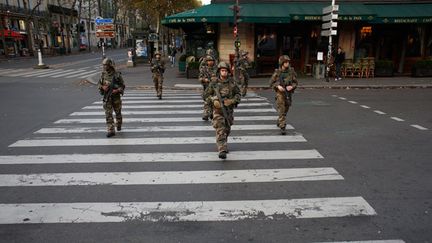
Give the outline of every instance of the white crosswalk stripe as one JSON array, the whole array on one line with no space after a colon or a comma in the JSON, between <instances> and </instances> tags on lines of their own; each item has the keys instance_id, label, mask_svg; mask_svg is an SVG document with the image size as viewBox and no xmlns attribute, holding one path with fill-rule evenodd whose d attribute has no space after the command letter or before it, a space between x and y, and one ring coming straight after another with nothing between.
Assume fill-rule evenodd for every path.
<instances>
[{"instance_id":1,"label":"white crosswalk stripe","mask_svg":"<svg viewBox=\"0 0 432 243\"><path fill-rule=\"evenodd\" d=\"M184 171L140 172L91 173L61 173L39 174L15 175L0 175L0 186L4 187L23 186L50 186L95 185L152 185L175 184L200 184L223 183L240 183L263 182L305 181L324 180L342 180L343 178L334 168L301 168L299 169L287 169L265 170L261 169L253 170L228 170L206 171Z\"/></svg>"},{"instance_id":2,"label":"white crosswalk stripe","mask_svg":"<svg viewBox=\"0 0 432 243\"><path fill-rule=\"evenodd\" d=\"M122 132L130 133L147 132L158 132L185 131L214 131L214 128L210 126L150 126L148 127L128 127L122 130ZM74 133L87 133L106 132L106 128L102 127L79 127L75 128L61 127L54 128L42 128L34 133L41 134L51 134ZM233 130L244 131L248 130L252 131L261 130L278 130L280 129L273 125L262 125L259 124L255 125L233 125L232 128ZM290 130L294 129L291 125L287 125L286 129Z\"/></svg>"},{"instance_id":3,"label":"white crosswalk stripe","mask_svg":"<svg viewBox=\"0 0 432 243\"><path fill-rule=\"evenodd\" d=\"M46 155L20 155L0 156L0 164L47 164L90 163L118 163L122 162L139 163L181 162L207 162L220 161L220 159L216 157L214 152L201 152L173 153L165 152L163 153L127 153L105 154L68 154ZM312 149L313 150L279 150L257 151L237 151L230 153L228 160L230 161L249 160L274 160L293 159L297 160L322 159L322 155L317 151Z\"/></svg>"},{"instance_id":4,"label":"white crosswalk stripe","mask_svg":"<svg viewBox=\"0 0 432 243\"><path fill-rule=\"evenodd\" d=\"M187 122L202 122L201 117L195 116L193 117L177 117L149 118L124 117L124 123L130 122L129 123L135 122L148 123L156 122L160 123L167 122L174 122L178 123ZM80 118L76 119L72 118L66 119L61 119L53 123L56 124L65 124L88 123L104 123L106 122L105 118L95 119L88 119ZM276 121L278 117L273 115L271 116L236 116L235 119L237 121Z\"/></svg>"},{"instance_id":5,"label":"white crosswalk stripe","mask_svg":"<svg viewBox=\"0 0 432 243\"><path fill-rule=\"evenodd\" d=\"M74 78L78 77L83 78L100 72L100 70L93 70L95 69L90 70L81 68L79 69L36 69L29 68L25 69L0 69L0 75L10 77L31 77L46 78L44 77L53 78L57 78L61 77L66 78Z\"/></svg>"},{"instance_id":6,"label":"white crosswalk stripe","mask_svg":"<svg viewBox=\"0 0 432 243\"><path fill-rule=\"evenodd\" d=\"M140 221L161 222L196 221L234 221L248 219L272 220L276 217L289 219L298 218L317 218L357 216L369 216L377 214L373 208L361 197L338 197L332 198L287 199L273 200L214 201L165 202L132 202L110 203L53 203L21 204L0 204L1 224L42 223L79 223L112 222L123 222L135 219Z\"/></svg>"},{"instance_id":7,"label":"white crosswalk stripe","mask_svg":"<svg viewBox=\"0 0 432 243\"><path fill-rule=\"evenodd\" d=\"M123 128L114 138L101 137L106 130L104 113L99 100L70 115L36 131L32 137L19 140L9 145L12 154L0 156L1 168L15 167L15 173L0 173L0 187L4 191L22 188L29 190L38 190L42 188L61 188L60 194L78 193L73 201L51 201L44 191L40 192L43 201L22 201L17 197L16 202L0 203L0 224L98 223L139 221L144 222L182 222L262 220L285 220L351 217L371 217L378 214L365 199L354 192L349 195L327 195L322 191L319 197L305 193L303 198L295 198L291 194L276 195L271 192L248 195L241 191L233 191L235 198L210 198L206 200L198 200L190 196L195 192L193 188L199 186L204 190L208 187L231 184L260 186L274 184L282 187L291 183L317 185L322 182L343 184L345 179L335 168L324 165L324 157L316 149L312 148L303 135L297 133L292 125L288 124L289 133L284 136L279 135L279 129L276 125L277 115L275 110L266 98L260 97L252 93L242 100L235 112L235 123L232 127L228 143L230 148L227 160L220 160L215 150L215 136L208 133L215 131L210 122L201 121L202 98L199 93L188 91L164 91L164 100L156 100L154 91L136 90L125 94L123 104ZM125 200L88 200L86 196L80 194L80 188L103 187L113 191L131 187L146 188L153 186L168 188L174 185L181 194L185 189L184 198L178 199L175 193L158 200L159 194L153 194L151 200L137 201ZM56 76L64 74L79 77L83 72L71 75L71 71L62 70L56 73L41 72L39 76L45 75ZM205 193L199 192L204 197L212 194L211 190ZM16 168L28 168L20 174Z\"/></svg>"}]
</instances>

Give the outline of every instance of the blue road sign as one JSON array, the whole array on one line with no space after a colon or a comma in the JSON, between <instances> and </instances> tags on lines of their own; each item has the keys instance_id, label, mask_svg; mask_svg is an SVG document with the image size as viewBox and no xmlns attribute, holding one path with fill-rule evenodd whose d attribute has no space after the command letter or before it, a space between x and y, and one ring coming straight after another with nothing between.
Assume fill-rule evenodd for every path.
<instances>
[{"instance_id":1,"label":"blue road sign","mask_svg":"<svg viewBox=\"0 0 432 243\"><path fill-rule=\"evenodd\" d=\"M108 18L104 19L102 18L100 19L95 19L95 22L97 25L102 24L111 24L113 23L113 19L112 18Z\"/></svg>"}]
</instances>

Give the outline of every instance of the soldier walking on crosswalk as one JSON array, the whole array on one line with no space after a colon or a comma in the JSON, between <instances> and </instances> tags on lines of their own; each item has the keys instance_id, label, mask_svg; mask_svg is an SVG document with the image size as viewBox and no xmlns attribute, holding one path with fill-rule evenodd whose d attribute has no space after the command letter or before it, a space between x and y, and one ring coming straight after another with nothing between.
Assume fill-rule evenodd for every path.
<instances>
[{"instance_id":1,"label":"soldier walking on crosswalk","mask_svg":"<svg viewBox=\"0 0 432 243\"><path fill-rule=\"evenodd\" d=\"M121 95L123 95L125 87L124 81L121 75L121 73L116 71L112 59L106 58L102 61L103 69L100 79L98 83L98 87L101 95L103 95L103 107L105 111L107 128L108 131L106 135L107 137L111 137L115 135L115 128L113 116L113 109L116 116L116 121L117 131L120 131L122 126L122 117L121 110L122 106Z\"/></svg>"},{"instance_id":2,"label":"soldier walking on crosswalk","mask_svg":"<svg viewBox=\"0 0 432 243\"><path fill-rule=\"evenodd\" d=\"M213 126L216 130L216 142L219 154L219 158L226 159L228 151L227 144L228 137L230 133L234 118L233 115L234 108L240 101L241 97L239 88L229 74L230 70L231 70L229 64L222 62L218 64L218 72L219 76L213 81L210 84L205 94L206 99L213 104L213 120L212 122Z\"/></svg>"},{"instance_id":3,"label":"soldier walking on crosswalk","mask_svg":"<svg viewBox=\"0 0 432 243\"><path fill-rule=\"evenodd\" d=\"M157 97L162 100L162 92L163 78L163 74L165 70L165 64L163 60L161 58L161 54L158 50L154 55L154 57L151 62L151 70L155 87L155 89L157 93Z\"/></svg>"},{"instance_id":4,"label":"soldier walking on crosswalk","mask_svg":"<svg viewBox=\"0 0 432 243\"><path fill-rule=\"evenodd\" d=\"M215 65L215 58L209 55L206 58L206 65L202 66L200 69L199 80L201 83L203 87L202 96L204 100L203 113L202 119L206 121L211 117L212 117L212 107L210 103L204 98L205 94L206 91L211 81L211 80L216 78L217 68Z\"/></svg>"},{"instance_id":5,"label":"soldier walking on crosswalk","mask_svg":"<svg viewBox=\"0 0 432 243\"><path fill-rule=\"evenodd\" d=\"M279 68L275 70L270 80L270 86L276 93L275 100L277 109L279 116L277 123L277 125L281 130L281 134L284 135L286 134L286 116L290 107L292 103L292 94L296 88L298 84L294 68L290 66L290 59L288 55L283 55L279 57Z\"/></svg>"},{"instance_id":6,"label":"soldier walking on crosswalk","mask_svg":"<svg viewBox=\"0 0 432 243\"><path fill-rule=\"evenodd\" d=\"M239 66L238 68L240 72L239 78L240 78L239 82L240 81L239 85L241 90L241 93L242 97L246 96L248 87L249 75L247 71L247 69L249 66L250 65L248 59L248 52L246 51L241 51L241 56L239 62Z\"/></svg>"}]
</instances>

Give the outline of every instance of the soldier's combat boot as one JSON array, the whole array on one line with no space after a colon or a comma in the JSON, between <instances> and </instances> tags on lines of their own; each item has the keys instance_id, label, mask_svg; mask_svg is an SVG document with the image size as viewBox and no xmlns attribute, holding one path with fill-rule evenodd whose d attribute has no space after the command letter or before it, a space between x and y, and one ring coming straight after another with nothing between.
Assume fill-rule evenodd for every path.
<instances>
[{"instance_id":1,"label":"soldier's combat boot","mask_svg":"<svg viewBox=\"0 0 432 243\"><path fill-rule=\"evenodd\" d=\"M162 95L158 95L158 99L161 100L162 99Z\"/></svg>"},{"instance_id":2,"label":"soldier's combat boot","mask_svg":"<svg viewBox=\"0 0 432 243\"><path fill-rule=\"evenodd\" d=\"M285 127L281 127L281 135L286 135L286 128Z\"/></svg>"},{"instance_id":3,"label":"soldier's combat boot","mask_svg":"<svg viewBox=\"0 0 432 243\"><path fill-rule=\"evenodd\" d=\"M108 131L108 134L107 132L106 137L110 138L111 137L115 136L115 131L111 130L112 131Z\"/></svg>"},{"instance_id":4,"label":"soldier's combat boot","mask_svg":"<svg viewBox=\"0 0 432 243\"><path fill-rule=\"evenodd\" d=\"M222 151L218 153L220 154L218 155L220 159L226 159L227 155L226 151Z\"/></svg>"}]
</instances>

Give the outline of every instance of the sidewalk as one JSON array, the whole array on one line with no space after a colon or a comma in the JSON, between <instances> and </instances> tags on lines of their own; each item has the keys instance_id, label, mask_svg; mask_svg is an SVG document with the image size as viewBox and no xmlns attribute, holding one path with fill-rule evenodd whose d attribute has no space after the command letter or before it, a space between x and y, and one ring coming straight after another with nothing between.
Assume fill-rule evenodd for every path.
<instances>
[{"instance_id":1,"label":"sidewalk","mask_svg":"<svg viewBox=\"0 0 432 243\"><path fill-rule=\"evenodd\" d=\"M427 77L417 78L406 76L398 76L396 77L387 77L363 78L348 78L337 81L331 79L329 83L322 79L316 79L312 77L298 77L299 88L330 88L339 89L362 88L369 88L373 89L382 88L432 88L432 77ZM127 85L129 87L141 89L152 89L154 88L149 64L139 64L135 67L131 68L126 68L126 63L122 64L117 63L117 69L121 71ZM187 79L185 73L179 72L178 66L172 67L166 61L166 70L164 76L164 88L173 89L200 89L201 85L197 79ZM249 82L249 88L254 89L268 89L269 77L251 78ZM99 78L99 74L88 78L87 81L96 85Z\"/></svg>"}]
</instances>

